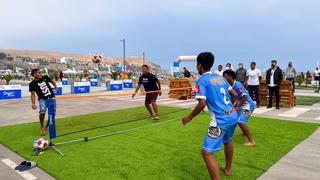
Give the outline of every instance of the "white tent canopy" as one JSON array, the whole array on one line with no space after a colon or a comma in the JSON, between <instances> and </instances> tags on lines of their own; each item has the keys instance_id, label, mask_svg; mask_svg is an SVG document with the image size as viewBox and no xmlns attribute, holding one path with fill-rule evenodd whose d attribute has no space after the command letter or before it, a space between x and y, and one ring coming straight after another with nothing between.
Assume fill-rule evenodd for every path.
<instances>
[{"instance_id":1,"label":"white tent canopy","mask_svg":"<svg viewBox=\"0 0 320 180\"><path fill-rule=\"evenodd\" d=\"M65 71L62 72L65 74L76 74L78 73L74 70L69 69Z\"/></svg>"}]
</instances>

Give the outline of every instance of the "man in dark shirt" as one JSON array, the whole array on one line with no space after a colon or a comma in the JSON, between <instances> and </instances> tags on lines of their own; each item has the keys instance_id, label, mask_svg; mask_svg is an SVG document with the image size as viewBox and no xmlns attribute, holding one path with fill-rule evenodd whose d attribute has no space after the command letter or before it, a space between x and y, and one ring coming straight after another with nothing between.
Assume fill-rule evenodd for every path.
<instances>
[{"instance_id":1,"label":"man in dark shirt","mask_svg":"<svg viewBox=\"0 0 320 180\"><path fill-rule=\"evenodd\" d=\"M271 63L271 67L266 73L266 81L268 86L269 92L269 103L267 107L268 108L272 108L273 93L276 97L276 109L280 109L280 96L279 94L280 90L280 86L283 79L283 74L281 69L277 66L277 62L276 60L272 60Z\"/></svg>"},{"instance_id":2,"label":"man in dark shirt","mask_svg":"<svg viewBox=\"0 0 320 180\"><path fill-rule=\"evenodd\" d=\"M158 95L161 96L161 87L160 82L157 77L149 72L149 68L147 65L143 65L142 70L143 74L140 76L138 84L133 95L132 96L133 99L134 97L140 88L142 83L146 92L145 103L145 105L147 109L150 114L150 118L152 118L155 120L160 120L159 116L158 109L156 102ZM153 114L150 104L152 104L153 110L154 110L154 114Z\"/></svg>"},{"instance_id":3,"label":"man in dark shirt","mask_svg":"<svg viewBox=\"0 0 320 180\"><path fill-rule=\"evenodd\" d=\"M238 81L242 83L244 85L245 85L246 79L247 70L243 67L243 63L239 63L238 69L236 71L236 81Z\"/></svg>"},{"instance_id":4,"label":"man in dark shirt","mask_svg":"<svg viewBox=\"0 0 320 180\"><path fill-rule=\"evenodd\" d=\"M37 108L35 100L37 95L39 103L39 117L41 129L41 134L43 137L46 133L49 124L47 123L46 127L44 127L44 120L46 112L46 110L48 106L47 100L50 99L54 99L55 97L54 93L49 83L51 83L55 88L58 93L60 91L59 90L55 82L52 80L47 76L43 76L40 70L38 69L33 69L31 73L31 74L34 78L34 80L30 82L29 86L29 90L31 93L32 109L36 109Z\"/></svg>"}]
</instances>

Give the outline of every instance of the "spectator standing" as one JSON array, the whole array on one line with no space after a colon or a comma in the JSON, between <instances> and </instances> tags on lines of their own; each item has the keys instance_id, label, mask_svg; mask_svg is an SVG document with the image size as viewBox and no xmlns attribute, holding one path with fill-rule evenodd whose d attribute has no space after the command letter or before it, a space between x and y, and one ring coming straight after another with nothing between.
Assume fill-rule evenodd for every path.
<instances>
[{"instance_id":1,"label":"spectator standing","mask_svg":"<svg viewBox=\"0 0 320 180\"><path fill-rule=\"evenodd\" d=\"M244 68L243 63L239 63L238 69L236 71L236 81L241 82L243 84L245 84L246 78L247 70Z\"/></svg>"},{"instance_id":2,"label":"spectator standing","mask_svg":"<svg viewBox=\"0 0 320 180\"><path fill-rule=\"evenodd\" d=\"M280 89L280 85L283 79L283 74L281 69L277 66L277 62L276 60L272 60L271 63L271 67L267 72L266 78L269 91L269 103L267 107L268 108L272 108L272 104L273 94L275 94L276 98L276 109L280 109L280 105L279 107L280 101L280 97L279 93Z\"/></svg>"},{"instance_id":3,"label":"spectator standing","mask_svg":"<svg viewBox=\"0 0 320 180\"><path fill-rule=\"evenodd\" d=\"M319 93L320 91L320 71L319 67L316 67L316 69L314 75L314 80L318 82L318 88L315 92Z\"/></svg>"},{"instance_id":4,"label":"spectator standing","mask_svg":"<svg viewBox=\"0 0 320 180\"><path fill-rule=\"evenodd\" d=\"M286 79L291 81L292 83L293 89L295 92L295 80L296 74L296 70L293 66L291 61L290 63L289 61L288 66L286 70Z\"/></svg>"},{"instance_id":5,"label":"spectator standing","mask_svg":"<svg viewBox=\"0 0 320 180\"><path fill-rule=\"evenodd\" d=\"M191 74L189 70L185 67L183 68L184 72L183 73L185 78L190 78L191 76Z\"/></svg>"},{"instance_id":6,"label":"spectator standing","mask_svg":"<svg viewBox=\"0 0 320 180\"><path fill-rule=\"evenodd\" d=\"M262 75L261 71L257 68L256 69L256 64L255 62L251 62L250 67L250 69L248 69L246 75L248 87L249 94L253 99L253 94L255 95L256 105L258 109L260 106L260 92L259 94L260 88L260 81L262 77Z\"/></svg>"},{"instance_id":7,"label":"spectator standing","mask_svg":"<svg viewBox=\"0 0 320 180\"><path fill-rule=\"evenodd\" d=\"M225 70L233 70L231 63L226 63L226 67Z\"/></svg>"},{"instance_id":8,"label":"spectator standing","mask_svg":"<svg viewBox=\"0 0 320 180\"><path fill-rule=\"evenodd\" d=\"M223 66L222 65L218 65L218 70L214 71L214 73L219 75L222 76L223 76Z\"/></svg>"}]
</instances>

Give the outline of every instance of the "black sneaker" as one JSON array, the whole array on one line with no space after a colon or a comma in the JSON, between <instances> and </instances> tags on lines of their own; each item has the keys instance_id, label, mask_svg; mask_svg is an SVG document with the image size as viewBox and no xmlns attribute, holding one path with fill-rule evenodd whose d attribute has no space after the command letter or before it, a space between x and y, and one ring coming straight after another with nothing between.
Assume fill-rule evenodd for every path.
<instances>
[{"instance_id":1,"label":"black sneaker","mask_svg":"<svg viewBox=\"0 0 320 180\"><path fill-rule=\"evenodd\" d=\"M268 109L272 108L272 106L267 106Z\"/></svg>"},{"instance_id":2,"label":"black sneaker","mask_svg":"<svg viewBox=\"0 0 320 180\"><path fill-rule=\"evenodd\" d=\"M275 108L279 110L281 108L278 106Z\"/></svg>"}]
</instances>

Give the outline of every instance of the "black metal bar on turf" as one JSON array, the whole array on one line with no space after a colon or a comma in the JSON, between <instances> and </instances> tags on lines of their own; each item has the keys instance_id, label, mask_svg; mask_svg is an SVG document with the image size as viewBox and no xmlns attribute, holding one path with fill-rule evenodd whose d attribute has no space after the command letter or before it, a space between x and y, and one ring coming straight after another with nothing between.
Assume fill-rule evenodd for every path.
<instances>
[{"instance_id":1,"label":"black metal bar on turf","mask_svg":"<svg viewBox=\"0 0 320 180\"><path fill-rule=\"evenodd\" d=\"M84 141L84 142L95 139L111 136L125 133L137 130L146 128L151 127L158 125L167 123L175 121L179 119L181 119L181 117L176 118L165 121L156 123L143 126L138 127L125 130L118 131L111 133L106 134L92 137L85 137L81 139L74 140L68 141L58 143L54 144L57 146L60 145L73 143L77 142L81 142Z\"/></svg>"},{"instance_id":2,"label":"black metal bar on turf","mask_svg":"<svg viewBox=\"0 0 320 180\"><path fill-rule=\"evenodd\" d=\"M50 147L59 154L63 157L64 157L64 154L57 148L55 146L52 142L53 141L50 141L49 146Z\"/></svg>"},{"instance_id":3,"label":"black metal bar on turf","mask_svg":"<svg viewBox=\"0 0 320 180\"><path fill-rule=\"evenodd\" d=\"M138 121L147 119L147 117L142 117L144 118L140 118L126 121L117 123L110 124L96 127L90 128L85 129L71 132L55 136L58 137L66 136L68 135L75 134L88 131L102 128L116 126L114 125L119 125L129 123ZM174 114L172 113L181 112L186 110L190 110L188 109L180 109L175 111L162 114L163 115Z\"/></svg>"}]
</instances>

